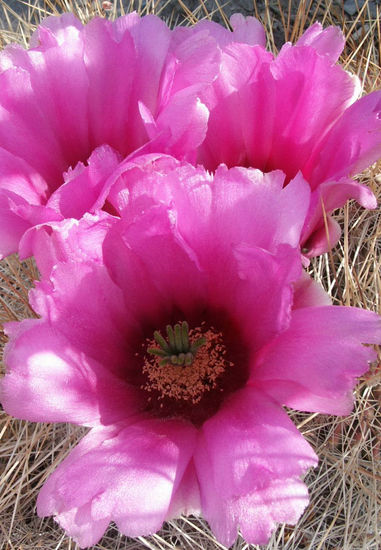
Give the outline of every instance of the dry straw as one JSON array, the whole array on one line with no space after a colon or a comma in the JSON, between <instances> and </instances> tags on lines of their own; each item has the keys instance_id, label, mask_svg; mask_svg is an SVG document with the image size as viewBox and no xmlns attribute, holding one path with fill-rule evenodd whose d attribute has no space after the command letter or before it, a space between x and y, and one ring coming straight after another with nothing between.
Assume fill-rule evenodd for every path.
<instances>
[{"instance_id":1,"label":"dry straw","mask_svg":"<svg viewBox=\"0 0 381 550\"><path fill-rule=\"evenodd\" d=\"M319 467L306 478L311 495L311 503L296 527L281 526L266 545L266 550L378 550L381 546L381 501L379 488L381 480L381 369L379 364L373 366L356 387L357 403L353 413L345 418L290 412L291 417L320 457ZM342 2L290 1L241 2L161 0L104 2L85 0L33 0L29 3L18 0L0 0L2 28L0 35L1 45L16 41L27 45L31 33L40 19L49 14L72 10L83 22L98 14L111 18L134 9L143 14L155 13L167 19L170 24L191 24L205 16L226 23L230 14L247 6L266 26L271 49L276 50L284 40L294 40L315 20L342 27L348 41L341 61L347 69L360 75L366 93L381 87L380 75L381 43L379 2L358 2L355 14L348 18ZM44 481L74 446L83 433L83 429L63 424L36 424L12 419L0 410L0 550L74 550L78 547L50 518L42 520L37 517L35 510L36 496ZM381 312L381 239L380 211L365 211L352 202L335 215L343 229L342 239L332 253L313 260L310 270L316 280L320 281L337 304L352 305ZM216 550L223 547L217 543L203 520L191 517L169 522L156 536L129 539L120 535L115 526L111 526L99 544L92 548L99 550L180 549ZM0 263L0 323L34 316L28 302L28 291L37 275L36 268L31 260L22 263L14 256ZM372 188L381 203L381 167L380 163L362 174L360 179ZM233 550L257 549L238 538ZM5 342L5 336L0 332L1 347ZM20 4L24 15L19 15Z\"/></svg>"}]
</instances>

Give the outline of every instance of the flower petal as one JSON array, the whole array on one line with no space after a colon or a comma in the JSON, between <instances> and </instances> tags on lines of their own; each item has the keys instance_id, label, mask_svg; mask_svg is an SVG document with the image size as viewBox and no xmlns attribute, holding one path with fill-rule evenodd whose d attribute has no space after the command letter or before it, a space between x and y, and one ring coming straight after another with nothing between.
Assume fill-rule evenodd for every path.
<instances>
[{"instance_id":1,"label":"flower petal","mask_svg":"<svg viewBox=\"0 0 381 550\"><path fill-rule=\"evenodd\" d=\"M309 172L305 168L314 149L334 123L358 95L358 79L348 74L338 66L333 65L328 56L321 56L314 47L285 45L273 62L261 48L238 44L226 48L223 55L221 72L214 84L214 96L210 93L205 99L206 105L211 109L207 136L199 151L199 159L208 169L213 170L222 162L230 166L251 166L266 172L277 169L282 169L290 180L301 170L308 181ZM322 156L321 163L326 160Z\"/></svg>"},{"instance_id":2,"label":"flower petal","mask_svg":"<svg viewBox=\"0 0 381 550\"><path fill-rule=\"evenodd\" d=\"M267 541L277 522L295 523L308 503L307 491L298 478L310 467L317 465L317 457L283 410L263 392L253 387L248 387L233 396L214 417L210 419L203 425L195 455L195 462L200 485L202 509L205 517L210 524L219 541L229 547L234 541L239 527L248 543L263 544Z\"/></svg>"},{"instance_id":3,"label":"flower petal","mask_svg":"<svg viewBox=\"0 0 381 550\"><path fill-rule=\"evenodd\" d=\"M320 55L327 56L333 63L337 61L345 45L345 38L341 29L335 26L330 26L324 29L320 23L316 22L306 30L296 43L296 46L312 46Z\"/></svg>"},{"instance_id":4,"label":"flower petal","mask_svg":"<svg viewBox=\"0 0 381 550\"><path fill-rule=\"evenodd\" d=\"M6 189L0 189L0 258L4 257L12 253L17 252L19 241L22 237L34 224L52 220L58 220L62 217L52 209L36 204L31 204L20 195Z\"/></svg>"},{"instance_id":5,"label":"flower petal","mask_svg":"<svg viewBox=\"0 0 381 550\"><path fill-rule=\"evenodd\" d=\"M311 412L321 412L331 414L348 414L353 406L352 390L357 377L365 373L369 367L368 362L375 359L375 351L369 347L364 347L362 343L379 343L381 339L381 321L375 313L355 308L333 306L305 308L294 310L289 329L280 334L273 342L263 349L253 372L253 380L263 383L264 390L281 403L294 408Z\"/></svg>"},{"instance_id":6,"label":"flower petal","mask_svg":"<svg viewBox=\"0 0 381 550\"><path fill-rule=\"evenodd\" d=\"M80 218L87 212L93 213L98 209L102 208L105 202L108 192L107 179L119 165L120 156L108 146L102 146L94 150L87 162L85 167L81 162L72 170L65 174L64 178L65 183L58 188L50 197L46 206L55 210L61 214L64 218Z\"/></svg>"},{"instance_id":7,"label":"flower petal","mask_svg":"<svg viewBox=\"0 0 381 550\"><path fill-rule=\"evenodd\" d=\"M4 190L0 190L0 259L4 258L8 255L17 252L19 240L22 236L31 226L30 222L17 213L17 208L20 204L25 206L26 202L19 196Z\"/></svg>"},{"instance_id":8,"label":"flower petal","mask_svg":"<svg viewBox=\"0 0 381 550\"><path fill-rule=\"evenodd\" d=\"M265 30L261 23L254 17L245 17L239 13L234 13L229 20L233 31L231 31L221 25L209 20L204 19L186 32L194 34L199 31L208 31L209 35L213 37L220 47L225 47L232 42L249 44L250 45L259 45L265 48L266 42ZM184 31L181 27L175 30L178 33L183 33Z\"/></svg>"},{"instance_id":9,"label":"flower petal","mask_svg":"<svg viewBox=\"0 0 381 550\"><path fill-rule=\"evenodd\" d=\"M307 166L308 178L313 188L320 183L327 181L337 180L358 174L362 170L380 158L381 154L381 91L375 91L359 100L349 107L332 128L322 143L310 158Z\"/></svg>"},{"instance_id":10,"label":"flower petal","mask_svg":"<svg viewBox=\"0 0 381 550\"><path fill-rule=\"evenodd\" d=\"M62 170L67 166L54 129L51 124L46 118L43 111L43 103L35 92L33 86L32 77L25 69L14 67L0 73L0 145L10 153L21 158L38 173L51 186L60 182Z\"/></svg>"},{"instance_id":11,"label":"flower petal","mask_svg":"<svg viewBox=\"0 0 381 550\"><path fill-rule=\"evenodd\" d=\"M332 305L332 301L329 295L324 290L320 283L311 278L304 270L302 276L294 285L294 290L293 309L297 309L307 307Z\"/></svg>"},{"instance_id":12,"label":"flower petal","mask_svg":"<svg viewBox=\"0 0 381 550\"><path fill-rule=\"evenodd\" d=\"M191 458L195 441L195 429L189 424L175 420L162 421L153 419L143 420L124 426L92 430L81 442L46 482L39 495L37 505L39 516L55 514L55 518L78 543L82 547L96 543L109 522L114 520L122 532L130 536L137 536L150 534L160 529L169 509L173 495L179 484Z\"/></svg>"},{"instance_id":13,"label":"flower petal","mask_svg":"<svg viewBox=\"0 0 381 550\"><path fill-rule=\"evenodd\" d=\"M170 317L173 311L192 313L195 308L199 309L205 301L205 289L202 283L204 277L197 264L197 258L190 248L184 245L169 214L167 207L159 205L148 207L143 201L141 205L144 210L133 219L126 217L117 223L104 241L104 253L105 263L114 281L123 291L128 311L140 321L145 320L155 324L160 323L164 316Z\"/></svg>"},{"instance_id":14,"label":"flower petal","mask_svg":"<svg viewBox=\"0 0 381 550\"><path fill-rule=\"evenodd\" d=\"M138 329L135 324L124 304L122 291L111 281L105 266L91 260L75 261L57 264L50 275L49 283L38 284L36 289L31 292L30 301L36 312L49 320L54 328L58 330L64 336L81 352L97 361L101 356L104 367L118 376L126 375L131 367L131 346L135 345L134 336Z\"/></svg>"},{"instance_id":15,"label":"flower petal","mask_svg":"<svg viewBox=\"0 0 381 550\"><path fill-rule=\"evenodd\" d=\"M189 464L180 483L171 500L171 504L165 521L178 518L182 515L201 515L200 489L196 471L193 460Z\"/></svg>"},{"instance_id":16,"label":"flower petal","mask_svg":"<svg viewBox=\"0 0 381 550\"><path fill-rule=\"evenodd\" d=\"M91 426L118 421L134 414L140 409L141 403L136 390L121 380L115 377L97 361L86 356L74 347L72 343L45 321L39 320L26 320L19 323L7 323L6 332L12 338L5 348L5 359L7 366L7 372L1 383L1 402L6 411L16 417L38 422L70 422Z\"/></svg>"}]
</instances>

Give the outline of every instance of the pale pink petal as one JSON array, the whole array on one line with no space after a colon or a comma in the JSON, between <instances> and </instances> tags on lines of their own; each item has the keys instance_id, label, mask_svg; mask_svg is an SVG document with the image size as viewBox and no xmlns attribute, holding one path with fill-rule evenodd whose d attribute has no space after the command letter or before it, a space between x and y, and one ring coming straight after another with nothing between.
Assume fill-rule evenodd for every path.
<instances>
[{"instance_id":1,"label":"pale pink petal","mask_svg":"<svg viewBox=\"0 0 381 550\"><path fill-rule=\"evenodd\" d=\"M108 518L104 518L97 520L92 518L91 511L91 503L87 503L82 506L66 511L61 512L57 518L57 523L78 542L79 548L86 548L94 545L101 539L109 524L110 523Z\"/></svg>"},{"instance_id":2,"label":"pale pink petal","mask_svg":"<svg viewBox=\"0 0 381 550\"><path fill-rule=\"evenodd\" d=\"M165 70L162 74L160 96L163 103L166 104L172 95L174 95L179 91L189 88L203 90L206 85L211 85L219 73L220 68L221 54L220 49L216 47L215 40L209 36L205 31L197 32L197 25L187 29L189 36L185 35L183 40L179 41L176 40L177 32L185 29L176 28L173 32L170 45L170 55L167 57Z\"/></svg>"},{"instance_id":3,"label":"pale pink petal","mask_svg":"<svg viewBox=\"0 0 381 550\"><path fill-rule=\"evenodd\" d=\"M277 522L295 523L308 503L307 491L298 478L310 467L317 465L317 458L312 449L303 438L282 408L261 391L253 387L248 387L230 398L215 416L207 421L202 428L195 454L195 462L200 485L202 510L218 540L227 546L233 544L240 526L247 542L257 544L266 543Z\"/></svg>"},{"instance_id":4,"label":"pale pink petal","mask_svg":"<svg viewBox=\"0 0 381 550\"><path fill-rule=\"evenodd\" d=\"M73 13L68 12L62 14L59 16L50 16L44 19L36 30L32 35L30 42L30 47L39 47L42 49L50 47L53 44L62 44L74 36L78 35L78 31L83 30L83 25Z\"/></svg>"},{"instance_id":5,"label":"pale pink petal","mask_svg":"<svg viewBox=\"0 0 381 550\"><path fill-rule=\"evenodd\" d=\"M101 534L101 527L105 527L109 521L115 521L122 532L130 536L147 535L159 530L168 512L173 495L180 483L192 455L195 442L195 430L191 425L179 420L141 420L135 423L110 429L92 430L50 477L39 494L37 505L39 516L55 514L55 518L78 543L81 547L96 543ZM88 533L83 527L84 524L91 528Z\"/></svg>"},{"instance_id":6,"label":"pale pink petal","mask_svg":"<svg viewBox=\"0 0 381 550\"><path fill-rule=\"evenodd\" d=\"M180 34L191 33L193 35L199 31L207 31L216 41L220 47L225 47L229 44L234 42L239 43L243 43L251 45L259 45L265 48L266 42L266 38L264 29L261 23L254 17L245 17L241 14L238 13L231 15L230 22L233 32L223 26L212 21L205 19L189 29L177 28L175 32Z\"/></svg>"},{"instance_id":7,"label":"pale pink petal","mask_svg":"<svg viewBox=\"0 0 381 550\"><path fill-rule=\"evenodd\" d=\"M358 377L366 372L369 367L369 362L375 360L376 355L374 349L360 345L378 343L381 339L381 322L378 316L371 312L354 308L333 306L305 308L294 310L289 329L278 336L270 345L263 349L252 372L253 380L263 383L264 390L280 402L291 407L312 412L320 412L332 414L349 414L353 405L352 390Z\"/></svg>"},{"instance_id":8,"label":"pale pink petal","mask_svg":"<svg viewBox=\"0 0 381 550\"><path fill-rule=\"evenodd\" d=\"M58 331L46 321L27 320L20 323L9 323L5 329L11 340L5 348L5 360L7 364L7 372L1 383L1 401L6 410L15 417L41 422L72 422L90 426L109 423L124 419L140 410L141 406L140 396L136 389L114 376L99 362L86 356Z\"/></svg>"},{"instance_id":9,"label":"pale pink petal","mask_svg":"<svg viewBox=\"0 0 381 550\"><path fill-rule=\"evenodd\" d=\"M108 195L108 200L112 206L121 215L125 212L127 216L133 217L141 212L141 203L142 199L137 198L147 195L147 204L152 204L154 196L159 202L163 201L168 202L171 195L170 184L173 178L173 172L177 173L177 168L189 166L187 163L181 162L169 155L151 153L153 154L145 154L131 155L121 162L118 168L110 178L110 189ZM189 170L194 170L191 166Z\"/></svg>"},{"instance_id":10,"label":"pale pink petal","mask_svg":"<svg viewBox=\"0 0 381 550\"><path fill-rule=\"evenodd\" d=\"M269 487L261 487L252 494L242 498L239 503L234 503L232 507L236 509L236 514L242 516L240 523L240 530L245 540L250 541L254 541L258 544L267 544L272 533L276 528L278 523L286 523L291 525L295 525L303 513L309 502L308 490L305 484L299 478L289 478L291 479L281 480L275 479Z\"/></svg>"},{"instance_id":11,"label":"pale pink petal","mask_svg":"<svg viewBox=\"0 0 381 550\"><path fill-rule=\"evenodd\" d=\"M245 17L239 13L231 15L230 21L233 31L233 36L234 42L240 42L252 45L258 45L265 47L266 43L266 39L264 27L262 25L255 17Z\"/></svg>"},{"instance_id":12,"label":"pale pink petal","mask_svg":"<svg viewBox=\"0 0 381 550\"><path fill-rule=\"evenodd\" d=\"M337 61L345 45L345 38L342 31L339 27L331 26L324 29L320 23L316 22L306 30L296 43L296 46L311 46L321 55L327 56L333 63Z\"/></svg>"},{"instance_id":13,"label":"pale pink petal","mask_svg":"<svg viewBox=\"0 0 381 550\"><path fill-rule=\"evenodd\" d=\"M220 51L215 45L215 41L204 32L192 33L188 37L176 44L176 39L172 39L164 71L161 77L159 96L160 104L155 111L141 100L140 110L151 140L158 134L162 133L162 139L154 144L156 150L163 152L167 151L179 158L185 157L189 151L194 150L204 139L206 132L209 112L200 100L200 91L212 83L219 71Z\"/></svg>"}]
</instances>

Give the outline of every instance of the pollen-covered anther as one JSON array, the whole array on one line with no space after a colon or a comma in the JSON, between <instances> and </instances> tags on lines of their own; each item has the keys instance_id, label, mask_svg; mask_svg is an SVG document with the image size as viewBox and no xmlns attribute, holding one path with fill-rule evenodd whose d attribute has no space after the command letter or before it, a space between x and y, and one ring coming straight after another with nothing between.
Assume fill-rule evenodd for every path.
<instances>
[{"instance_id":1,"label":"pollen-covered anther","mask_svg":"<svg viewBox=\"0 0 381 550\"><path fill-rule=\"evenodd\" d=\"M187 328L187 335L189 339L189 348L193 350L185 353L173 354L163 359L164 354L159 353L156 347L159 339L155 332L155 338L147 341L147 353L144 360L143 371L147 378L147 383L141 387L150 392L155 391L159 393L158 399L170 398L195 404L199 402L205 393L217 387L219 378L226 369L233 364L226 359L227 350L223 342L223 334L212 327L206 330L204 326L189 330L187 323L182 332ZM179 326L182 328L183 324L179 323L175 328Z\"/></svg>"}]
</instances>

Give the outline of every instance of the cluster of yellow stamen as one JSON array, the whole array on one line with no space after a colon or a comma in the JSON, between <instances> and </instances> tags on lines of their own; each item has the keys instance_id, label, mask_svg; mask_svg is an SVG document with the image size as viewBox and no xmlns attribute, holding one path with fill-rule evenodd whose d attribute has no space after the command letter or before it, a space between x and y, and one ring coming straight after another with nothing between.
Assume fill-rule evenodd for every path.
<instances>
[{"instance_id":1,"label":"cluster of yellow stamen","mask_svg":"<svg viewBox=\"0 0 381 550\"><path fill-rule=\"evenodd\" d=\"M146 339L146 352L144 360L143 371L147 378L147 383L141 388L149 392L155 391L159 393L158 399L170 398L195 404L199 402L205 393L217 387L218 379L228 366L233 366L226 359L227 352L223 340L222 333L211 327L207 329L204 322L197 328L189 330L187 322L175 324L174 330L167 326L168 342L156 331L153 339ZM183 341L178 340L178 347L173 347L174 343L170 337L176 333L181 332L184 337ZM155 347L159 342L160 348ZM165 356L162 350L166 352Z\"/></svg>"}]
</instances>

